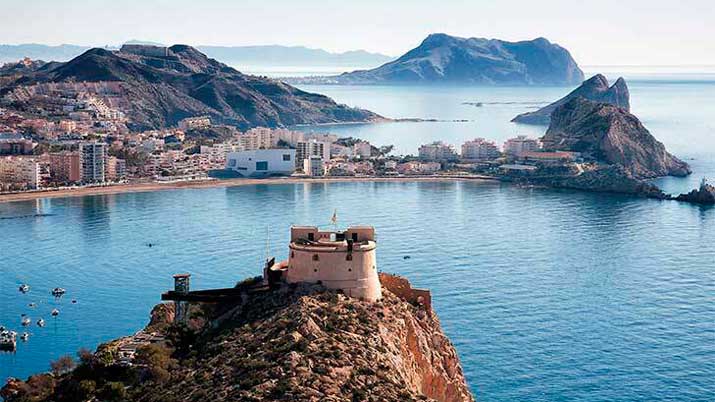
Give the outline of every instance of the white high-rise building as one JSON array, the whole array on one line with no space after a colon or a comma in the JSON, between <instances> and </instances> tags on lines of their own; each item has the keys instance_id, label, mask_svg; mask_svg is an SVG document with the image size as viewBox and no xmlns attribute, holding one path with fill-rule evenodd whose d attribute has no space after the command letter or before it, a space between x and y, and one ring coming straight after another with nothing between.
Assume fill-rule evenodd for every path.
<instances>
[{"instance_id":1,"label":"white high-rise building","mask_svg":"<svg viewBox=\"0 0 715 402\"><path fill-rule=\"evenodd\" d=\"M418 150L420 159L428 161L435 161L452 160L457 159L457 155L452 146L440 141L431 143L420 146Z\"/></svg>"},{"instance_id":2,"label":"white high-rise building","mask_svg":"<svg viewBox=\"0 0 715 402\"><path fill-rule=\"evenodd\" d=\"M90 142L79 144L81 181L85 183L101 183L106 181L107 146L104 143Z\"/></svg>"},{"instance_id":3,"label":"white high-rise building","mask_svg":"<svg viewBox=\"0 0 715 402\"><path fill-rule=\"evenodd\" d=\"M301 141L296 144L296 167L303 167L303 161L312 156L317 156L321 157L323 161L330 161L330 152L331 144L328 142L322 142L314 140L307 141Z\"/></svg>"},{"instance_id":4,"label":"white high-rise building","mask_svg":"<svg viewBox=\"0 0 715 402\"><path fill-rule=\"evenodd\" d=\"M475 160L484 159L492 159L498 157L500 154L498 147L494 142L488 141L483 138L478 138L466 142L462 145L461 150L462 154L461 155L463 159L471 159Z\"/></svg>"},{"instance_id":5,"label":"white high-rise building","mask_svg":"<svg viewBox=\"0 0 715 402\"><path fill-rule=\"evenodd\" d=\"M518 136L507 140L504 145L504 152L511 156L519 156L526 152L530 152L539 150L541 148L541 144L539 140L530 138L524 135L520 135Z\"/></svg>"}]
</instances>

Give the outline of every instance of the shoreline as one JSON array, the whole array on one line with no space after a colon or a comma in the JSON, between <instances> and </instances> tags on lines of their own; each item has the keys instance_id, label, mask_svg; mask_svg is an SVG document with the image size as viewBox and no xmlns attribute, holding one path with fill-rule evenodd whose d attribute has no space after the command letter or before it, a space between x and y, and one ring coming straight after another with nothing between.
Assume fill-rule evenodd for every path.
<instances>
[{"instance_id":1,"label":"shoreline","mask_svg":"<svg viewBox=\"0 0 715 402\"><path fill-rule=\"evenodd\" d=\"M392 177L336 177L322 178L292 177L256 178L216 179L163 183L155 182L120 184L108 186L70 189L34 191L30 192L9 194L0 194L0 204L12 202L28 201L40 199L79 197L84 196L163 191L170 190L233 187L265 184L269 185L282 184L321 183L360 182L435 182L466 181L499 182L499 180L488 176L456 175L449 176L414 176Z\"/></svg>"}]
</instances>

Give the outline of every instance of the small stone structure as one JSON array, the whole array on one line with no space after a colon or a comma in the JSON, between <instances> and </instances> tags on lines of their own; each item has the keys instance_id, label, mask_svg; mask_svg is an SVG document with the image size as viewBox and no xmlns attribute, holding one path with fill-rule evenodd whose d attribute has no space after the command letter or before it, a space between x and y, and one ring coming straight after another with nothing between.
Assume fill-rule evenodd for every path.
<instances>
[{"instance_id":1,"label":"small stone structure","mask_svg":"<svg viewBox=\"0 0 715 402\"><path fill-rule=\"evenodd\" d=\"M423 289L413 288L407 279L402 277L382 272L379 275L379 279L382 286L398 297L414 305L424 306L425 310L431 313L432 309L431 302L431 294L429 290Z\"/></svg>"}]
</instances>

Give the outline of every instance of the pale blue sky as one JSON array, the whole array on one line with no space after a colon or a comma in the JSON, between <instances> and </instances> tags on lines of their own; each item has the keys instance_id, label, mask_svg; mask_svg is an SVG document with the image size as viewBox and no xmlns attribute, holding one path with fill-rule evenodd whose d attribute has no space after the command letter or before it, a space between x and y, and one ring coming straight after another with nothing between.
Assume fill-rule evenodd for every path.
<instances>
[{"instance_id":1,"label":"pale blue sky","mask_svg":"<svg viewBox=\"0 0 715 402\"><path fill-rule=\"evenodd\" d=\"M228 45L281 44L318 47L334 51L361 49L398 55L415 46L430 32L443 32L460 36L474 36L518 40L543 36L568 48L580 64L647 64L652 65L715 64L715 7L711 0L650 1L642 0L604 0L597 2L550 0L523 1L393 0L332 1L328 0L140 0L0 0L0 43L18 44L30 42L52 44L68 43L88 45L116 44L133 38L168 43Z\"/></svg>"}]
</instances>

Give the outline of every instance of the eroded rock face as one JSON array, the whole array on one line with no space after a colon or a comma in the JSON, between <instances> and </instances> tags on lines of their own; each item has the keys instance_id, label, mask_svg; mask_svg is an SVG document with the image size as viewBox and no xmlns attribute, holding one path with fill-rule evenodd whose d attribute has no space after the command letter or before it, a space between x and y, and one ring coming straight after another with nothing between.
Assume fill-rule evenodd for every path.
<instances>
[{"instance_id":1,"label":"eroded rock face","mask_svg":"<svg viewBox=\"0 0 715 402\"><path fill-rule=\"evenodd\" d=\"M611 87L605 76L598 74L585 81L577 88L564 97L538 110L521 114L512 119L512 122L525 124L548 125L553 111L573 98L580 97L596 102L607 103L616 106L630 112L630 97L628 88L625 80L621 76Z\"/></svg>"},{"instance_id":2,"label":"eroded rock face","mask_svg":"<svg viewBox=\"0 0 715 402\"><path fill-rule=\"evenodd\" d=\"M585 156L607 164L620 166L634 179L643 179L669 175L676 176L684 176L691 173L688 164L668 153L662 143L656 140L637 118L626 110L610 104L593 102L577 96L555 109L552 115L549 128L542 139L544 149L580 152Z\"/></svg>"}]
</instances>

